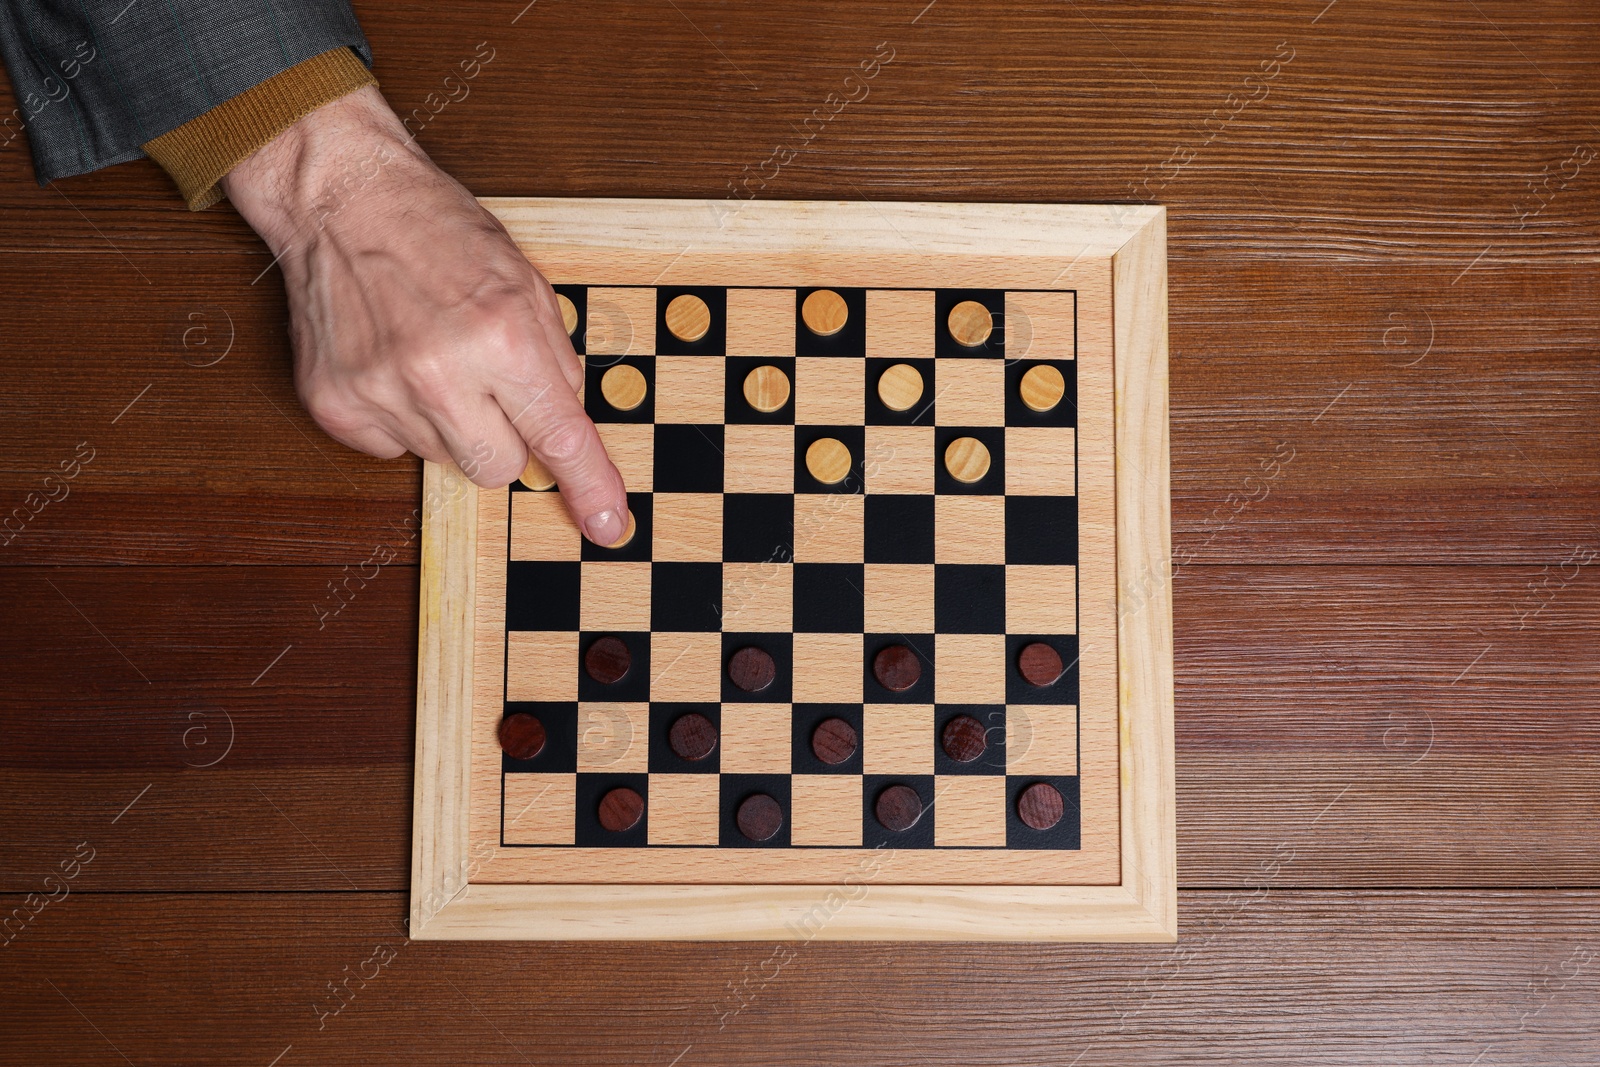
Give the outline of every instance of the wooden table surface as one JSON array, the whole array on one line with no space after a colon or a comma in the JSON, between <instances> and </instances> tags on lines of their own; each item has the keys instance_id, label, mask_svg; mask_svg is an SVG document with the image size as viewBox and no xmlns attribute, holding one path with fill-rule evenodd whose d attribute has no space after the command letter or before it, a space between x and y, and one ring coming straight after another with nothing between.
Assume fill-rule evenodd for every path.
<instances>
[{"instance_id":1,"label":"wooden table surface","mask_svg":"<svg viewBox=\"0 0 1600 1067\"><path fill-rule=\"evenodd\" d=\"M33 1064L915 1064L1566 1064L1600 1060L1600 527L1600 226L1600 15L1576 0L935 3L420 3L358 4L385 91L437 160L479 195L724 196L742 179L761 197L1165 203L1170 213L1172 431L1181 943L1175 946L409 944L405 938L416 628L418 464L359 457L321 435L292 392L281 282L262 246L226 205L191 217L157 168L143 161L38 190L20 139L0 150L0 287L7 295L0 382L0 510L43 508L0 548L0 893L31 918L0 951L0 1061ZM398 557L331 618L329 585L384 546ZM894 55L861 90L845 77L881 49ZM444 82L477 55L477 76Z\"/></svg>"}]
</instances>

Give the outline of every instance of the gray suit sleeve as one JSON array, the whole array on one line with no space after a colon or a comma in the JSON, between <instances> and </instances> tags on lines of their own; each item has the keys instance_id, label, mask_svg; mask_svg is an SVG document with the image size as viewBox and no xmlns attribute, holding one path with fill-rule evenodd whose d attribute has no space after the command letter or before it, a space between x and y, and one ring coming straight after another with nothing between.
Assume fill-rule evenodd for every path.
<instances>
[{"instance_id":1,"label":"gray suit sleeve","mask_svg":"<svg viewBox=\"0 0 1600 1067\"><path fill-rule=\"evenodd\" d=\"M141 145L195 118L228 99L309 58L340 47L350 47L370 66L371 50L346 0L0 0L0 48L16 97L14 110L0 117L0 145L26 131L40 184L143 156Z\"/></svg>"}]
</instances>

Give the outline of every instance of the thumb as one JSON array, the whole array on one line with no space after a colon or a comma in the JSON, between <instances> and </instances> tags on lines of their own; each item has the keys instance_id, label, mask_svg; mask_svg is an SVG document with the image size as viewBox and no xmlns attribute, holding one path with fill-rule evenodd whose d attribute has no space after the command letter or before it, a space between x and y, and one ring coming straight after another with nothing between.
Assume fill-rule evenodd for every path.
<instances>
[{"instance_id":1,"label":"thumb","mask_svg":"<svg viewBox=\"0 0 1600 1067\"><path fill-rule=\"evenodd\" d=\"M604 547L617 543L626 533L628 518L626 492L621 475L608 456L595 427L574 394L564 383L547 383L519 403L508 405L512 420L534 456L542 462L555 479L572 518L589 540Z\"/></svg>"}]
</instances>

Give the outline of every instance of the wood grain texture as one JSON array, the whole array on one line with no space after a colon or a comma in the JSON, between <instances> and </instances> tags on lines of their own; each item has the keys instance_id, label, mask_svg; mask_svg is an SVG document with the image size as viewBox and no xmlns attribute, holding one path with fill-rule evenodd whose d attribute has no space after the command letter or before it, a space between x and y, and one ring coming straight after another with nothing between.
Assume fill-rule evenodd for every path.
<instances>
[{"instance_id":1,"label":"wood grain texture","mask_svg":"<svg viewBox=\"0 0 1600 1067\"><path fill-rule=\"evenodd\" d=\"M1179 256L1455 263L1458 271L1491 244L1510 260L1547 261L1600 252L1593 228L1600 188L1586 175L1525 220L1534 199L1526 185L1592 133L1578 117L1593 107L1597 28L1587 12L1561 0L1484 2L1466 18L1450 0L1425 0L1398 12L1344 3L1327 13L1263 1L1201 4L1176 19L1151 0L1104 11L1041 11L1019 3L956 7L926 15L832 1L801 10L760 6L734 12L702 0L646 13L542 7L519 18L515 2L443 10L413 3L356 5L386 94L429 152L477 194L730 196L982 200L1158 201L1181 213ZM64 183L60 192L33 188L20 141L0 152L0 248L150 248L239 250L258 247L226 207L190 216L155 166L140 162ZM459 101L441 81L487 42L496 52ZM841 81L879 51L894 58L858 87ZM1291 48L1294 56L1271 80L1244 81ZM1077 100L1074 107L1039 108L1039 101Z\"/></svg>"},{"instance_id":2,"label":"wood grain texture","mask_svg":"<svg viewBox=\"0 0 1600 1067\"><path fill-rule=\"evenodd\" d=\"M771 944L524 944L406 942L400 894L293 897L217 895L74 896L43 911L0 957L0 970L14 1008L0 1017L0 1040L18 1062L123 1063L108 1040L136 1063L268 1063L292 1045L282 1063L369 1064L403 1046L405 1062L453 1064L594 1064L596 1035L604 1033L607 1063L657 1063L904 1063L907 1037L917 1035L919 1062L954 1067L1079 1060L1079 1065L1313 1062L1332 1065L1469 1063L1487 1048L1497 1063L1534 1065L1588 1059L1600 1024L1592 940L1600 899L1595 892L1294 892L1268 886L1256 891L1184 893L1177 946L911 945Z\"/></svg>"},{"instance_id":3,"label":"wood grain texture","mask_svg":"<svg viewBox=\"0 0 1600 1067\"><path fill-rule=\"evenodd\" d=\"M905 1062L908 1034L926 1063L1102 1062L1545 1063L1594 1059L1591 935L1598 905L1591 893L1286 892L1285 885L1595 885L1596 760L1593 569L1560 565L1596 537L1599 304L1593 298L1600 171L1535 190L1592 136L1599 34L1591 11L1565 0L1335 4L953 5L901 10L829 0L803 8L546 6L420 4L357 5L388 95L441 163L481 195L727 195L729 181L763 197L1128 201L1148 197L1169 207L1180 870L1184 884L1245 887L1182 895L1177 948L853 948L810 943L792 962L762 946L402 945L403 894L271 896L272 889L405 888L411 656L415 589L376 583L338 617L354 644L303 645L285 618L339 569L383 545L416 505L417 465L372 463L332 447L294 406L276 271L248 287L270 258L227 205L190 215L155 165L140 162L37 189L20 139L0 150L0 276L28 308L7 322L0 486L15 507L90 429L98 458L0 554L0 566L79 564L45 571L117 644L164 669L146 686L54 592L18 569L0 575L7 733L0 764L0 882L24 892L141 792L68 902L48 908L0 958L10 1001L0 1041L20 1061L125 1062L43 978L48 977L135 1062L264 1063L368 1063L399 1043L418 1061L590 1063L602 1028L610 1062L705 1062ZM236 749L210 772L173 762L193 721L167 722L190 702L246 712ZM192 325L198 276L240 325L231 355L209 369L167 361ZM859 99L829 118L827 95L884 39L897 51ZM402 953L337 1014L328 984L362 971L379 943ZM441 77L488 38L497 57L447 106ZM1259 98L1229 119L1245 81L1285 41L1296 53ZM253 688L255 611L291 651ZM101 898L96 890L241 889L250 895ZM489 1000L471 1005L460 992L481 977ZM775 174L770 151L799 149ZM861 1014L865 989L887 1007Z\"/></svg>"},{"instance_id":4,"label":"wood grain texture","mask_svg":"<svg viewBox=\"0 0 1600 1067\"><path fill-rule=\"evenodd\" d=\"M1577 570L1528 568L1383 567L1179 568L1174 583L1179 874L1183 886L1238 886L1276 862L1276 885L1560 886L1600 883L1600 866L1589 827L1600 808L1600 733L1590 698L1600 687L1600 585L1594 563ZM22 569L0 573L0 602L22 607L0 617L0 646L8 649L7 743L0 757L0 890L24 890L152 783L152 789L117 826L117 860L96 871L101 889L286 890L367 888L402 889L407 877L414 646L393 623L415 610L414 571L386 572L320 634L307 604L333 575L327 568L59 568L49 578L157 684L147 685L67 602ZM231 714L240 739L216 769L183 766L212 759L228 728L221 716L187 718L208 709ZM253 687L250 682L289 643L295 646ZM704 670L716 679L715 647Z\"/></svg>"},{"instance_id":5,"label":"wood grain texture","mask_svg":"<svg viewBox=\"0 0 1600 1067\"><path fill-rule=\"evenodd\" d=\"M1174 552L1180 563L1559 562L1574 545L1600 540L1600 440L1589 429L1600 404L1600 303L1593 299L1592 269L1580 263L1498 267L1491 271L1410 271L1398 278L1387 267L1233 264L1221 259L1192 270L1174 262L1171 329ZM0 507L9 514L84 440L96 451L62 499L43 508L0 552L0 563L357 563L413 514L420 475L415 460L378 461L327 439L299 406L292 387L281 293L252 279L263 266L214 255L183 262L134 257L150 286L116 256L25 255L0 258L0 283L29 292L34 311L13 323L12 342L31 355L0 365L8 416L0 421ZM118 308L116 330L66 328L85 304ZM196 275L213 278L214 291L197 295ZM688 385L672 397L721 394Z\"/></svg>"}]
</instances>

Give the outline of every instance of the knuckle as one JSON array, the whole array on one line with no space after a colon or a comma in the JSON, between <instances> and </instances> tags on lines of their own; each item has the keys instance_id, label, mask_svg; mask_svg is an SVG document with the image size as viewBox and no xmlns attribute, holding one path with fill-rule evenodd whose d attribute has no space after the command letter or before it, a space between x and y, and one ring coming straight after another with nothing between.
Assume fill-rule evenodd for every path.
<instances>
[{"instance_id":1,"label":"knuckle","mask_svg":"<svg viewBox=\"0 0 1600 1067\"><path fill-rule=\"evenodd\" d=\"M413 394L428 396L438 396L447 390L452 379L453 368L450 360L441 354L417 355L401 361L398 371L401 380Z\"/></svg>"},{"instance_id":2,"label":"knuckle","mask_svg":"<svg viewBox=\"0 0 1600 1067\"><path fill-rule=\"evenodd\" d=\"M546 459L558 463L570 463L582 457L590 448L595 436L592 427L582 420L572 417L554 417L544 421L533 434L532 446Z\"/></svg>"},{"instance_id":3,"label":"knuckle","mask_svg":"<svg viewBox=\"0 0 1600 1067\"><path fill-rule=\"evenodd\" d=\"M489 457L479 460L470 468L463 466L463 470L473 482L484 488L496 489L511 483L521 474L526 462L526 457L513 455L500 451Z\"/></svg>"}]
</instances>

